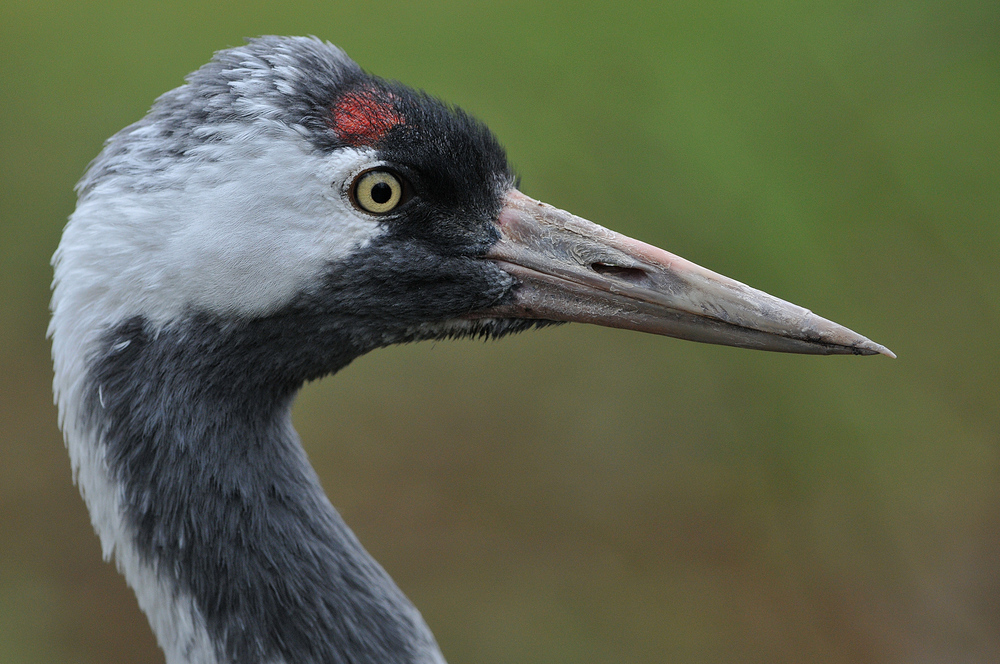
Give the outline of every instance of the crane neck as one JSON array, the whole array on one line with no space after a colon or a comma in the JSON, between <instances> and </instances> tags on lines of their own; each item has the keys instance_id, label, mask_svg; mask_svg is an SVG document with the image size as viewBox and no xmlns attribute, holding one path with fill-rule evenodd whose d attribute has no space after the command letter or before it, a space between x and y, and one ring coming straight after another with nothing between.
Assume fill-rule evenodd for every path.
<instances>
[{"instance_id":1,"label":"crane neck","mask_svg":"<svg viewBox=\"0 0 1000 664\"><path fill-rule=\"evenodd\" d=\"M307 321L272 321L254 328L196 316L184 323L153 331L141 317L129 320L104 335L89 367L80 418L107 470L108 490L117 495L116 555L171 662L252 663L358 662L443 664L444 660L421 616L380 566L367 553L327 499L291 425L290 406L303 377L286 370L302 363L282 327ZM358 354L345 340L324 339L325 348L340 347L325 360L334 371ZM83 491L94 514L94 490Z\"/></svg>"}]
</instances>

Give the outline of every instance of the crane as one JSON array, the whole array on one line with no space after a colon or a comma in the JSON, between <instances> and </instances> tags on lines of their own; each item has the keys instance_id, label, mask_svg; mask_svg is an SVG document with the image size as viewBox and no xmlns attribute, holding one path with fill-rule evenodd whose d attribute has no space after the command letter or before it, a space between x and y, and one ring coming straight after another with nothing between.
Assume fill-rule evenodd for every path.
<instances>
[{"instance_id":1,"label":"crane","mask_svg":"<svg viewBox=\"0 0 1000 664\"><path fill-rule=\"evenodd\" d=\"M886 348L831 321L670 254L530 198L519 191L502 146L481 122L435 98L365 72L339 48L315 38L262 37L218 53L177 88L159 97L145 117L111 137L77 186L78 200L55 254L51 326L55 397L74 475L107 559L113 559L132 588L170 664L444 663L444 658L422 616L352 533L326 497L290 422L291 403L304 382L334 373L365 352L396 343L470 336L494 337L559 322L579 321L740 347L799 353L893 355Z\"/></svg>"}]
</instances>

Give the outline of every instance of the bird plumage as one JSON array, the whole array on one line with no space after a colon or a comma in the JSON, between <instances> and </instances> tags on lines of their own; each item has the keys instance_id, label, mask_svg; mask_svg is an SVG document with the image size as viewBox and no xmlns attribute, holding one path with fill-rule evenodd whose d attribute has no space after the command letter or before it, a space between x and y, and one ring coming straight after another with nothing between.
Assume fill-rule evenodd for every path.
<instances>
[{"instance_id":1,"label":"bird plumage","mask_svg":"<svg viewBox=\"0 0 1000 664\"><path fill-rule=\"evenodd\" d=\"M409 88L368 75L335 46L310 38L265 37L219 53L178 88L159 97L146 117L111 137L78 186L79 201L55 255L51 322L56 398L75 476L107 558L113 557L135 592L170 663L444 662L420 614L347 528L322 491L289 420L292 400L303 383L338 370L363 353L392 343L467 335L497 336L554 321L583 320L715 342L800 352L881 353L883 348L809 312L522 196L500 144L483 125L457 109ZM371 172L381 188L358 193Z\"/></svg>"},{"instance_id":2,"label":"bird plumage","mask_svg":"<svg viewBox=\"0 0 1000 664\"><path fill-rule=\"evenodd\" d=\"M80 200L57 253L52 325L57 397L75 472L108 556L114 555L154 626L170 661L335 661L430 662L442 660L432 637L415 609L361 546L329 505L288 421L291 398L303 381L334 371L370 348L422 334L410 328L426 321L427 289L413 311L386 311L380 292L398 296L423 284L422 266L440 266L440 260L400 228L391 229L347 207L337 186L360 168L384 161L372 146L346 145L319 114L349 89L384 89L402 109L405 93L365 74L338 49L315 40L266 38L220 54L180 88L160 97L147 117L112 137L79 185ZM429 99L409 93L423 110L420 122L443 118L479 140L489 135L476 124ZM473 304L440 288L436 304L462 311ZM369 279L358 279L357 265L389 267ZM482 170L506 164L496 143L490 162L475 164Z\"/></svg>"}]
</instances>

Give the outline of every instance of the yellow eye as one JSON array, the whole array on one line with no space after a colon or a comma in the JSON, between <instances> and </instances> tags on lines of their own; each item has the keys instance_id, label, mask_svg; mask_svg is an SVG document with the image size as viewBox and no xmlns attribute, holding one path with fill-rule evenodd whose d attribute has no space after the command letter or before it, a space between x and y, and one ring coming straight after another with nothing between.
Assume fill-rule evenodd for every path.
<instances>
[{"instance_id":1,"label":"yellow eye","mask_svg":"<svg viewBox=\"0 0 1000 664\"><path fill-rule=\"evenodd\" d=\"M401 201L403 193L403 185L399 178L390 172L383 170L372 170L361 174L355 181L352 190L353 198L356 205L366 211L376 214L386 213L398 206Z\"/></svg>"}]
</instances>

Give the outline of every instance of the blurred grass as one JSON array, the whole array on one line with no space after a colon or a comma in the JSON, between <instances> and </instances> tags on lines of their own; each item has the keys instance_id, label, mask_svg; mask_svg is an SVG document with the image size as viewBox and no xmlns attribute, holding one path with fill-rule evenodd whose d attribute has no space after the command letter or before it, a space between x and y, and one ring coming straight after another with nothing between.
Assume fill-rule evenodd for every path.
<instances>
[{"instance_id":1,"label":"blurred grass","mask_svg":"<svg viewBox=\"0 0 1000 664\"><path fill-rule=\"evenodd\" d=\"M0 120L0 316L0 660L7 662L152 662L163 660L128 588L104 562L71 478L51 404L46 324L50 257L74 200L72 186L108 135L142 116L152 101L220 49L257 34L314 34L339 44L367 69L438 94L485 119L506 144L526 192L815 310L890 346L900 360L780 356L716 348L581 326L547 330L487 346L467 341L381 350L305 391L296 407L296 423L335 505L422 610L451 662L980 662L1000 660L1000 538L998 370L1000 203L1000 6L992 2L855 2L479 3L89 3L9 1L0 6L0 52L4 62Z\"/></svg>"}]
</instances>

